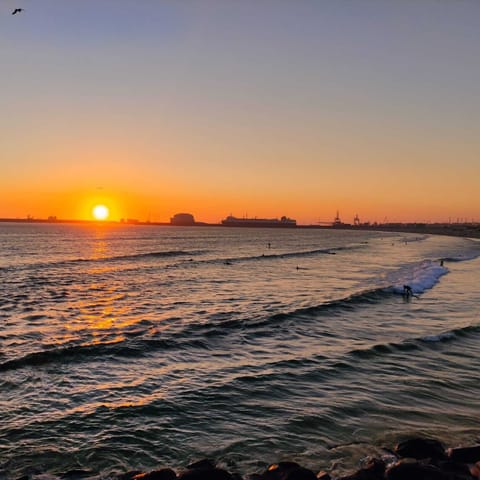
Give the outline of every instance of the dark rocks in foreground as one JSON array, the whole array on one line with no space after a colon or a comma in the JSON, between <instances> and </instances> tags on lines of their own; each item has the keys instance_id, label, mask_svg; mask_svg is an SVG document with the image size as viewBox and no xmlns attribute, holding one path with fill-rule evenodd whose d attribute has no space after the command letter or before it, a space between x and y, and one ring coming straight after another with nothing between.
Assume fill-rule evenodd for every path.
<instances>
[{"instance_id":1,"label":"dark rocks in foreground","mask_svg":"<svg viewBox=\"0 0 480 480\"><path fill-rule=\"evenodd\" d=\"M445 449L443 445L436 440L424 438L412 438L398 444L393 451L385 449L393 454L394 461L387 464L383 459L371 458L364 467L348 475L334 477L331 473L323 471L318 473L303 467L295 462L286 461L271 465L264 472L243 477L237 473L233 473L217 466L213 460L206 459L190 464L184 470L177 472L169 468L164 468L148 472L132 471L117 476L115 480L275 480L480 480L480 445L466 447ZM60 477L69 480L89 477L91 472L74 470Z\"/></svg>"},{"instance_id":2,"label":"dark rocks in foreground","mask_svg":"<svg viewBox=\"0 0 480 480\"><path fill-rule=\"evenodd\" d=\"M163 468L163 469L151 471L146 473L138 473L133 476L133 480L175 480L177 477L176 473L172 469L168 468Z\"/></svg>"},{"instance_id":3,"label":"dark rocks in foreground","mask_svg":"<svg viewBox=\"0 0 480 480\"><path fill-rule=\"evenodd\" d=\"M248 476L248 480L476 480L480 480L480 445L469 447L447 449L437 440L425 438L412 438L398 444L392 453L397 457L394 463L387 465L383 459L371 458L364 467L346 476L335 477L328 472L323 472L316 473L294 462L282 462L270 466L265 472ZM233 474L216 468L212 461L203 461L189 466L188 471L176 477L180 480L241 480L239 474Z\"/></svg>"},{"instance_id":4,"label":"dark rocks in foreground","mask_svg":"<svg viewBox=\"0 0 480 480\"><path fill-rule=\"evenodd\" d=\"M396 455L401 458L413 458L419 460L427 458L434 460L442 460L448 458L444 447L438 440L423 438L413 438L406 441L399 443L395 448Z\"/></svg>"},{"instance_id":5,"label":"dark rocks in foreground","mask_svg":"<svg viewBox=\"0 0 480 480\"><path fill-rule=\"evenodd\" d=\"M448 456L452 461L464 463L475 463L480 461L480 445L476 446L463 448L454 448L448 450Z\"/></svg>"}]
</instances>

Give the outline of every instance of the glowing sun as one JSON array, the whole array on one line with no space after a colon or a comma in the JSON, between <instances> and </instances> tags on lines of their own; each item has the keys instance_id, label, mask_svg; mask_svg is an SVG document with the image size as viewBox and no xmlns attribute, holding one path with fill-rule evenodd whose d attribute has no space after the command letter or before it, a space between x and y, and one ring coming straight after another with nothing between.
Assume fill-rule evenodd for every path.
<instances>
[{"instance_id":1,"label":"glowing sun","mask_svg":"<svg viewBox=\"0 0 480 480\"><path fill-rule=\"evenodd\" d=\"M103 220L107 219L109 215L109 209L104 205L97 205L92 209L93 216L95 219L100 221Z\"/></svg>"}]
</instances>

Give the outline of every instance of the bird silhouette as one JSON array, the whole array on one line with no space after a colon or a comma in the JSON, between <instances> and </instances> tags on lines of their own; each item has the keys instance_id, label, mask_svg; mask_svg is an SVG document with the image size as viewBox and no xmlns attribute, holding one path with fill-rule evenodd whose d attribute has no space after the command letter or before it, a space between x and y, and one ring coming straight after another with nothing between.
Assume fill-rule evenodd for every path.
<instances>
[{"instance_id":1,"label":"bird silhouette","mask_svg":"<svg viewBox=\"0 0 480 480\"><path fill-rule=\"evenodd\" d=\"M25 10L22 8L15 8L13 12L12 11L12 15L14 15L23 11Z\"/></svg>"}]
</instances>

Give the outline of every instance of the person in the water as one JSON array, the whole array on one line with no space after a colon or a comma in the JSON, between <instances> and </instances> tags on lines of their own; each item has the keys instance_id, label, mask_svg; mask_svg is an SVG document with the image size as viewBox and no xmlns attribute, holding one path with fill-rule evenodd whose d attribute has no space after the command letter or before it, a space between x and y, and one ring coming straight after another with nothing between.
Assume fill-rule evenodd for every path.
<instances>
[{"instance_id":1,"label":"person in the water","mask_svg":"<svg viewBox=\"0 0 480 480\"><path fill-rule=\"evenodd\" d=\"M409 297L413 296L413 292L412 288L408 285L404 285L403 288L403 294L405 298L411 298Z\"/></svg>"}]
</instances>

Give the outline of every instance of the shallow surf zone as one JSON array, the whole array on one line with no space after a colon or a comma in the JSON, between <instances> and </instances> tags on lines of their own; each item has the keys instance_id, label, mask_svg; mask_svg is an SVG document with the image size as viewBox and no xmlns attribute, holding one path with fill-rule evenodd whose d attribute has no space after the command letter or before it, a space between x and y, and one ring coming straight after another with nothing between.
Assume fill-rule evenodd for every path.
<instances>
[{"instance_id":1,"label":"shallow surf zone","mask_svg":"<svg viewBox=\"0 0 480 480\"><path fill-rule=\"evenodd\" d=\"M441 277L448 273L448 269L443 265L443 261L440 263L427 260L403 267L389 276L388 280L392 282L392 292L399 294L403 294L404 290L403 286L406 285L410 286L414 294L420 294L432 288L435 284L439 282Z\"/></svg>"},{"instance_id":2,"label":"shallow surf zone","mask_svg":"<svg viewBox=\"0 0 480 480\"><path fill-rule=\"evenodd\" d=\"M465 239L352 232L297 231L275 232L262 230L130 228L99 230L45 227L24 237L14 227L15 256L2 256L0 385L2 396L0 467L7 478L45 474L56 476L75 469L85 469L103 477L131 470L183 465L202 457L211 457L242 472L252 473L282 459L294 459L315 470L338 465L337 471L352 469L370 452L415 432L446 440L449 445L474 443L477 414L471 400L480 393L477 379L480 337L476 288L479 280L478 245ZM399 294L403 284L411 284L417 296L408 301ZM1 230L2 245L8 244L9 233Z\"/></svg>"}]
</instances>

